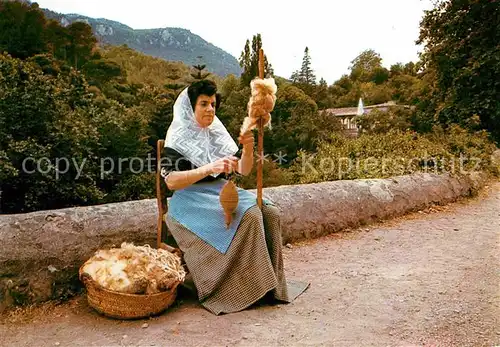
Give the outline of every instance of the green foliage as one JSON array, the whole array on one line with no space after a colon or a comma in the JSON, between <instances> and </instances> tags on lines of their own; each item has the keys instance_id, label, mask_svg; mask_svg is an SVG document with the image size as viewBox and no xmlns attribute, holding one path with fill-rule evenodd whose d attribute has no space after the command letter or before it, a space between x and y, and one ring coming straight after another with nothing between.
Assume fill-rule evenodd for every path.
<instances>
[{"instance_id":1,"label":"green foliage","mask_svg":"<svg viewBox=\"0 0 500 347\"><path fill-rule=\"evenodd\" d=\"M378 85L373 82L355 82L349 91L345 94L341 96L337 99L337 107L349 107L357 105L359 98L363 98L364 103L367 105L371 105L384 103L391 100L392 96L392 91L389 86L390 85L384 84Z\"/></svg>"},{"instance_id":2,"label":"green foliage","mask_svg":"<svg viewBox=\"0 0 500 347\"><path fill-rule=\"evenodd\" d=\"M2 175L1 186L2 195L1 212L24 212L78 205L95 204L110 201L114 194L120 196L116 189L117 181L127 180L133 173L129 167L117 167L120 158L145 158L149 148L144 137L148 123L137 113L112 100L98 99L90 92L84 76L73 70L66 74L53 75L44 73L36 62L19 60L3 54L0 58L0 162ZM102 177L100 168L101 162L104 157L115 163L115 170Z\"/></svg>"},{"instance_id":3,"label":"green foliage","mask_svg":"<svg viewBox=\"0 0 500 347\"><path fill-rule=\"evenodd\" d=\"M268 155L264 162L264 186L287 184L289 178L285 169L296 157L299 150L315 151L319 142L330 137L332 133L341 129L341 123L322 112L318 112L318 108L314 100L297 87L283 81L279 81L276 105L272 113L271 128L265 128L264 137L264 154ZM234 76L230 76L222 82L220 89L223 98L221 108L217 111L217 115L226 126L233 137L237 138L242 123L247 114L247 105L250 95L250 88L242 86ZM253 188L255 184L255 170L252 175L240 179L240 183L245 187ZM279 163L280 154L283 160Z\"/></svg>"},{"instance_id":4,"label":"green foliage","mask_svg":"<svg viewBox=\"0 0 500 347\"><path fill-rule=\"evenodd\" d=\"M106 46L103 50L101 54L106 59L119 65L126 73L127 79L127 83L132 84L149 85L158 87L162 87L168 84L175 84L186 85L190 70L188 66L182 63L169 61L145 55L125 46Z\"/></svg>"},{"instance_id":5,"label":"green foliage","mask_svg":"<svg viewBox=\"0 0 500 347\"><path fill-rule=\"evenodd\" d=\"M316 77L313 70L311 66L311 59L308 47L305 47L304 54L301 69L298 71L294 72L291 78L292 82L300 84L312 85L316 85Z\"/></svg>"},{"instance_id":6,"label":"green foliage","mask_svg":"<svg viewBox=\"0 0 500 347\"><path fill-rule=\"evenodd\" d=\"M81 22L76 22L69 25L66 29L68 34L69 42L67 46L67 60L71 63L74 68L78 69L81 67L92 58L94 47L98 41L93 34L92 29L88 24Z\"/></svg>"},{"instance_id":7,"label":"green foliage","mask_svg":"<svg viewBox=\"0 0 500 347\"><path fill-rule=\"evenodd\" d=\"M237 89L233 89L226 95L222 94L222 104L217 112L217 116L226 127L231 135L236 139L239 135L239 131L244 119L247 115L247 104L250 97L250 87L241 87L241 83ZM234 83L231 77L229 77L223 82L222 87L223 94L227 89L226 85L229 83Z\"/></svg>"},{"instance_id":8,"label":"green foliage","mask_svg":"<svg viewBox=\"0 0 500 347\"><path fill-rule=\"evenodd\" d=\"M412 131L405 131L391 130L385 133L364 135L354 139L350 139L336 134L332 136L328 142L323 142L316 153L300 152L299 156L290 169L291 181L296 184L338 180L353 179L387 178L393 176L411 174L419 172L440 173L449 173L453 175L459 175L475 171L485 170L497 174L491 162L491 155L496 147L488 139L486 133L470 133L454 125L447 133L437 130L429 135L422 135Z\"/></svg>"},{"instance_id":9,"label":"green foliage","mask_svg":"<svg viewBox=\"0 0 500 347\"><path fill-rule=\"evenodd\" d=\"M192 70L193 70L190 74L192 79L190 80L190 84L191 83L205 79L207 79L210 75L211 74L205 71L204 71L206 67L206 64L202 64L201 61L203 57L199 56L200 61L199 63L192 66Z\"/></svg>"},{"instance_id":10,"label":"green foliage","mask_svg":"<svg viewBox=\"0 0 500 347\"><path fill-rule=\"evenodd\" d=\"M412 127L411 118L413 114L412 110L402 107L390 107L387 111L383 111L376 109L371 110L370 112L355 118L356 123L360 129L360 133L367 134L383 134L393 130L397 130L404 131L411 130Z\"/></svg>"},{"instance_id":11,"label":"green foliage","mask_svg":"<svg viewBox=\"0 0 500 347\"><path fill-rule=\"evenodd\" d=\"M259 76L259 51L263 47L261 34L253 35L251 47L249 39L248 41L247 39L244 49L241 54L239 62L243 70L241 76L241 80L242 86L248 86L252 79ZM264 77L271 77L274 73L271 65L268 61L266 56L264 53Z\"/></svg>"},{"instance_id":12,"label":"green foliage","mask_svg":"<svg viewBox=\"0 0 500 347\"><path fill-rule=\"evenodd\" d=\"M86 63L81 69L87 78L89 85L102 86L112 81L115 81L119 83L122 83L126 81L126 72L115 62L104 58L102 59L92 60Z\"/></svg>"},{"instance_id":13,"label":"green foliage","mask_svg":"<svg viewBox=\"0 0 500 347\"><path fill-rule=\"evenodd\" d=\"M84 22L89 24L92 28L101 45L107 45L120 46L125 45L144 55L152 56L173 62L181 62L188 66L199 64L198 57L202 56L209 72L224 77L230 74L240 75L241 71L237 59L228 53L197 35L186 29L175 27L170 27L150 29L134 29L121 23L103 18L93 18L78 14L70 14L66 15L43 9L47 18L70 24L77 22Z\"/></svg>"},{"instance_id":14,"label":"green foliage","mask_svg":"<svg viewBox=\"0 0 500 347\"><path fill-rule=\"evenodd\" d=\"M307 46L304 51L304 54L301 69L294 72L290 78L294 85L298 87L304 91L308 95L313 97L318 92L316 86L316 77L314 71L311 66L311 58L309 54L309 50ZM320 87L324 90L324 85Z\"/></svg>"},{"instance_id":15,"label":"green foliage","mask_svg":"<svg viewBox=\"0 0 500 347\"><path fill-rule=\"evenodd\" d=\"M62 27L59 23L53 20L47 20L43 12L36 3L30 4L18 1L0 1L0 53L6 52L14 57L24 59L40 54L49 53L76 68L83 66L89 60L94 58L94 50L97 40L92 33L92 29L88 24L81 22L75 22L66 27Z\"/></svg>"},{"instance_id":16,"label":"green foliage","mask_svg":"<svg viewBox=\"0 0 500 347\"><path fill-rule=\"evenodd\" d=\"M500 8L497 1L481 0L475 1L448 0L439 2L433 10L427 12L421 23L419 42L425 44L425 48L422 58L425 69L435 77L435 87L430 94L426 96L426 112L434 114L437 121L442 124L458 124L465 127L469 127L471 117L479 116L481 128L489 131L497 141L500 141L500 62L500 32L499 28Z\"/></svg>"},{"instance_id":17,"label":"green foliage","mask_svg":"<svg viewBox=\"0 0 500 347\"><path fill-rule=\"evenodd\" d=\"M290 184L292 178L288 170L282 167L280 167L279 163L275 162L275 158L266 158L263 163L263 169L262 167L263 177L263 187L272 187ZM247 176L241 176L236 179L238 186L244 189L256 189L257 176L257 172L256 168L257 164L257 161L255 161L254 168L251 173Z\"/></svg>"},{"instance_id":18,"label":"green foliage","mask_svg":"<svg viewBox=\"0 0 500 347\"><path fill-rule=\"evenodd\" d=\"M326 81L322 78L321 78L317 87L314 91L313 99L314 99L319 109L322 110L332 107L334 104L334 100L332 96L329 92L329 89Z\"/></svg>"},{"instance_id":19,"label":"green foliage","mask_svg":"<svg viewBox=\"0 0 500 347\"><path fill-rule=\"evenodd\" d=\"M191 73L191 75L194 80L195 81L199 81L207 78L210 74L210 73L203 72L206 66L206 65L194 65L193 68L196 71L193 73Z\"/></svg>"},{"instance_id":20,"label":"green foliage","mask_svg":"<svg viewBox=\"0 0 500 347\"><path fill-rule=\"evenodd\" d=\"M418 92L422 85L422 80L417 77L402 73L398 74L393 74L387 82L387 86L392 93L391 100L404 105L413 105L419 103L419 97Z\"/></svg>"},{"instance_id":21,"label":"green foliage","mask_svg":"<svg viewBox=\"0 0 500 347\"><path fill-rule=\"evenodd\" d=\"M0 53L5 52L9 52L13 57L26 58L46 51L48 43L44 30L47 23L45 17L39 8L38 4L27 4L23 2L13 1L0 1Z\"/></svg>"},{"instance_id":22,"label":"green foliage","mask_svg":"<svg viewBox=\"0 0 500 347\"><path fill-rule=\"evenodd\" d=\"M145 56L125 47L107 47L98 52L94 48L96 41L89 26L81 22L75 22L64 28L54 21L46 21L41 14L43 47L38 50L25 31L19 31L20 39L33 49L24 53L14 45L6 47L21 57L24 61L5 55L0 58L0 163L2 200L0 208L2 212L25 212L37 210L120 201L154 196L154 163L146 159L156 157L156 141L164 136L171 119L172 103L179 89L189 81L189 68L183 64ZM2 7L0 22L4 25L12 25L19 21L28 21L30 13L41 15L37 7L12 2L12 7L25 16L14 20L3 16L6 7ZM0 42L6 42L6 36L0 33ZM60 172L56 171L58 163L62 167Z\"/></svg>"},{"instance_id":23,"label":"green foliage","mask_svg":"<svg viewBox=\"0 0 500 347\"><path fill-rule=\"evenodd\" d=\"M22 211L55 207L59 199L68 203L82 203L89 200L94 201L101 197L90 178L85 176L75 181L71 179L65 182L56 181L49 162L54 164L55 158L64 157L83 159L91 155L89 144L96 139L96 132L87 127L89 119L82 117L83 110L80 105L85 103L85 96L80 93L79 89L70 85L71 79L79 79L74 74L64 77L46 76L36 64L22 61L3 55L0 58L0 122L1 126L0 144L10 165L16 172L11 171L1 182L2 198L2 211ZM34 160L49 158L42 162L42 170L33 170Z\"/></svg>"},{"instance_id":24,"label":"green foliage","mask_svg":"<svg viewBox=\"0 0 500 347\"><path fill-rule=\"evenodd\" d=\"M250 94L250 81L258 75L258 54L263 42L259 33L247 41L240 59L243 76L228 75L224 80L205 72L206 65L199 60L188 65L144 55L126 46L95 47L96 41L89 26L81 22L72 22L66 27L45 18L36 4L0 1L0 49L9 52L0 56L0 211L9 213L148 198L154 197L154 177L157 140L163 138L172 120L172 107L177 94L194 79L208 78L217 82L223 100L216 113L236 140L245 115ZM308 48L304 53L302 68L294 74L293 83L275 76L278 92L270 128L264 130L264 186L317 182L327 180L387 177L421 171L458 173L462 170L480 169L499 174L489 160L495 147L488 139L486 129L496 135L499 130L499 70L498 34L493 23L498 10L487 1L464 2L450 0L441 2L437 9L428 13L422 23L421 41L427 44L423 61L396 64L387 69L383 67L380 55L372 50L366 50L353 60L349 72L329 87L323 78L316 84ZM411 106L390 108L388 112L372 111L358 119L362 135L355 139L344 138L340 121L321 110L332 107L355 107L361 96L366 105L384 103L391 100ZM256 172L255 168L249 177L238 177L238 184L245 188L255 188ZM161 34L177 40L185 37L174 30ZM129 27L115 27L118 35L133 32ZM273 71L266 57L265 74L272 77ZM156 38L157 30L147 30L140 33Z\"/></svg>"},{"instance_id":25,"label":"green foliage","mask_svg":"<svg viewBox=\"0 0 500 347\"><path fill-rule=\"evenodd\" d=\"M424 88L422 79L417 73L417 65L411 62L405 64L399 63L392 66L389 70L382 66L382 59L379 54L370 49L364 51L355 58L351 63L349 75L344 75L330 86L321 83L314 88L309 90L307 94L314 98L320 109L335 107L356 107L360 98L362 98L365 105L372 105L385 103L390 101L394 101L399 104L404 104L409 105L416 104L420 101L421 91Z\"/></svg>"},{"instance_id":26,"label":"green foliage","mask_svg":"<svg viewBox=\"0 0 500 347\"><path fill-rule=\"evenodd\" d=\"M369 82L373 82L377 84L383 83L388 79L389 75L389 71L383 67L381 63L382 59L378 53L371 49L364 51L354 59L351 63L352 64L350 68L351 71L350 76L351 81Z\"/></svg>"},{"instance_id":27,"label":"green foliage","mask_svg":"<svg viewBox=\"0 0 500 347\"><path fill-rule=\"evenodd\" d=\"M277 94L277 101L272 116L272 132L268 128L265 133L264 147L266 153L272 153L277 155L281 152L287 154L287 161L290 162L296 157L299 150L314 151L318 143L327 137L332 133L341 129L341 124L335 119L333 119L322 112L318 112L318 108L314 100L307 95L299 88L289 84L281 86Z\"/></svg>"}]
</instances>

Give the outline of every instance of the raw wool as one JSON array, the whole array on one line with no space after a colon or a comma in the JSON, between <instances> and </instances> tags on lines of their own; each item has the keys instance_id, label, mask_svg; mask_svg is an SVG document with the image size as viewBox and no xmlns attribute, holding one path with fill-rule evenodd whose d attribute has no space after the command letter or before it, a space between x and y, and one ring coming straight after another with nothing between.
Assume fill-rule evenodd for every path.
<instances>
[{"instance_id":1,"label":"raw wool","mask_svg":"<svg viewBox=\"0 0 500 347\"><path fill-rule=\"evenodd\" d=\"M225 220L226 228L230 228L229 227L232 221L232 216L238 205L239 199L237 188L235 184L230 180L222 187L220 194L219 199L225 215Z\"/></svg>"},{"instance_id":2,"label":"raw wool","mask_svg":"<svg viewBox=\"0 0 500 347\"><path fill-rule=\"evenodd\" d=\"M259 120L263 119L263 126L270 126L271 118L270 112L274 109L276 98L277 87L273 78L261 79L257 78L251 81L251 96L247 106L248 110L248 115L244 120L239 134L243 134L253 129L257 126Z\"/></svg>"},{"instance_id":3,"label":"raw wool","mask_svg":"<svg viewBox=\"0 0 500 347\"><path fill-rule=\"evenodd\" d=\"M184 269L181 265L181 260L179 256L162 249L153 249L149 245L141 246L134 246L133 244L123 242L120 248L114 248L106 250L100 250L84 264L83 271L91 276L93 280L106 289L123 293L136 294L152 294L168 290L177 282L183 282L186 274Z\"/></svg>"}]
</instances>

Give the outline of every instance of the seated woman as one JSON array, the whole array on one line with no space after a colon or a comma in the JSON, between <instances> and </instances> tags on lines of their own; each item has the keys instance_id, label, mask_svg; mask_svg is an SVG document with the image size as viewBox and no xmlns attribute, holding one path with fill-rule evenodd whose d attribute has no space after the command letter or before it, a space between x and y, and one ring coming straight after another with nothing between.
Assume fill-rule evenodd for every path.
<instances>
[{"instance_id":1,"label":"seated woman","mask_svg":"<svg viewBox=\"0 0 500 347\"><path fill-rule=\"evenodd\" d=\"M214 82L203 80L194 83L180 93L174 105L174 118L166 134L165 151L161 173L169 189L174 192L170 202L166 220L169 230L184 253L184 259L191 275L201 304L214 314L237 312L250 306L266 295L283 302L291 302L307 288L308 284L288 285L284 274L282 254L282 240L279 210L268 201L264 201L262 210L256 205L256 196L248 191L238 188L239 202L230 227L226 228L223 210L219 201L219 193L230 174L248 175L252 171L254 139L252 132L242 135L239 140L242 145L241 158L237 158L238 146L215 114L217 89Z\"/></svg>"}]
</instances>

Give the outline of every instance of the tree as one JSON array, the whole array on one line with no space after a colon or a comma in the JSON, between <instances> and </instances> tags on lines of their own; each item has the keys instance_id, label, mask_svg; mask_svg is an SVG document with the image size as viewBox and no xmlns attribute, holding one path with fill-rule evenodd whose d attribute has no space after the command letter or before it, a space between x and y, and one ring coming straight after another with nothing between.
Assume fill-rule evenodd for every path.
<instances>
[{"instance_id":1,"label":"tree","mask_svg":"<svg viewBox=\"0 0 500 347\"><path fill-rule=\"evenodd\" d=\"M116 63L107 59L96 59L88 62L82 67L82 71L85 75L88 81L89 85L94 85L100 87L107 83L117 81L118 83L122 83L126 82L126 72Z\"/></svg>"},{"instance_id":2,"label":"tree","mask_svg":"<svg viewBox=\"0 0 500 347\"><path fill-rule=\"evenodd\" d=\"M299 81L308 85L315 85L316 83L316 77L312 68L311 67L311 58L309 54L309 50L307 46L304 51L304 55L301 69L299 75Z\"/></svg>"},{"instance_id":3,"label":"tree","mask_svg":"<svg viewBox=\"0 0 500 347\"><path fill-rule=\"evenodd\" d=\"M87 24L83 22L74 22L67 27L69 42L67 49L67 59L70 64L77 69L81 67L92 58L94 48L97 43L97 39L92 32L92 28Z\"/></svg>"},{"instance_id":4,"label":"tree","mask_svg":"<svg viewBox=\"0 0 500 347\"><path fill-rule=\"evenodd\" d=\"M391 77L403 74L404 72L404 66L402 63L399 63L391 65L389 73Z\"/></svg>"},{"instance_id":5,"label":"tree","mask_svg":"<svg viewBox=\"0 0 500 347\"><path fill-rule=\"evenodd\" d=\"M349 76L344 74L341 78L334 83L334 86L337 86L343 90L347 93L349 91L353 88L353 82Z\"/></svg>"},{"instance_id":6,"label":"tree","mask_svg":"<svg viewBox=\"0 0 500 347\"><path fill-rule=\"evenodd\" d=\"M417 93L420 86L422 82L419 78L409 75L401 73L402 74L394 75L392 76L387 83L392 90L392 95L391 99L395 101L400 104L415 104L419 101Z\"/></svg>"},{"instance_id":7,"label":"tree","mask_svg":"<svg viewBox=\"0 0 500 347\"><path fill-rule=\"evenodd\" d=\"M53 76L45 74L34 62L15 59L9 56L0 55L0 73L3 77L0 81L0 147L5 151L7 162L17 171L0 181L0 189L3 193L2 212L27 212L40 209L56 208L89 201L96 202L102 195L85 173L75 180L74 167L70 167L68 173L57 179L51 164L55 164L55 158L73 158L81 163L82 158L93 158L92 148L97 148L98 142L95 129L89 126L91 119L82 108L71 109L69 102L79 90L71 87L71 81L78 78L78 74ZM43 167L34 165L42 158L46 158ZM89 165L85 169L93 170Z\"/></svg>"},{"instance_id":8,"label":"tree","mask_svg":"<svg viewBox=\"0 0 500 347\"><path fill-rule=\"evenodd\" d=\"M261 34L253 35L252 43L250 47L250 40L247 40L239 61L241 67L243 68L243 72L241 76L241 81L242 85L249 85L251 81L255 78L259 76L259 51L262 47L262 41ZM271 65L268 61L266 56L264 53L264 76L267 77L273 76L274 72Z\"/></svg>"},{"instance_id":9,"label":"tree","mask_svg":"<svg viewBox=\"0 0 500 347\"><path fill-rule=\"evenodd\" d=\"M91 92L82 73L73 69L62 70L56 74L44 73L48 66L57 66L57 62L50 62L51 56L38 56L23 60L0 54L0 161L0 189L2 196L0 209L6 213L17 213L126 200L153 196L154 176L146 174L135 175L126 162L119 172L117 167L103 178L99 158L112 158L113 165L119 163L120 158L145 158L149 147L146 141L149 116L140 111L146 107L128 108L114 100L95 97ZM58 158L66 158L67 162L59 161L62 172L55 171ZM82 169L79 173L75 163Z\"/></svg>"},{"instance_id":10,"label":"tree","mask_svg":"<svg viewBox=\"0 0 500 347\"><path fill-rule=\"evenodd\" d=\"M382 60L379 54L372 50L373 49L369 49L364 51L354 59L351 63L350 71L351 69L350 77L352 81L369 82L371 81L380 84L384 82L388 79L389 73L381 64Z\"/></svg>"},{"instance_id":11,"label":"tree","mask_svg":"<svg viewBox=\"0 0 500 347\"><path fill-rule=\"evenodd\" d=\"M70 44L69 40L69 36L66 28L62 27L56 20L49 20L46 27L45 34L48 44L47 50L54 56L64 61L67 61L67 48Z\"/></svg>"},{"instance_id":12,"label":"tree","mask_svg":"<svg viewBox=\"0 0 500 347\"><path fill-rule=\"evenodd\" d=\"M312 97L316 94L316 77L313 70L311 66L311 58L309 54L309 50L307 46L304 51L304 54L301 69L294 72L293 73L290 79L292 80L293 84L304 91L308 95Z\"/></svg>"},{"instance_id":13,"label":"tree","mask_svg":"<svg viewBox=\"0 0 500 347\"><path fill-rule=\"evenodd\" d=\"M272 132L266 133L264 137L264 148L266 153L276 153L283 152L287 154L288 165L296 158L299 150L315 151L317 144L321 141L326 139L334 132L339 130L341 126L336 120L319 111L315 101L302 90L296 86L288 84L281 87L278 91L276 104L272 116Z\"/></svg>"},{"instance_id":14,"label":"tree","mask_svg":"<svg viewBox=\"0 0 500 347\"><path fill-rule=\"evenodd\" d=\"M192 67L195 71L190 73L191 77L195 80L192 82L202 80L206 78L210 75L210 73L204 71L205 67L206 69L206 65L201 63L202 56L198 56L198 58L200 61L199 63L192 66Z\"/></svg>"},{"instance_id":15,"label":"tree","mask_svg":"<svg viewBox=\"0 0 500 347\"><path fill-rule=\"evenodd\" d=\"M316 88L315 92L314 99L319 109L325 109L333 106L333 101L329 93L328 86L326 80L323 79L325 78L321 78L317 87Z\"/></svg>"},{"instance_id":16,"label":"tree","mask_svg":"<svg viewBox=\"0 0 500 347\"><path fill-rule=\"evenodd\" d=\"M458 124L464 126L474 124L473 119L477 117L480 119L480 127L489 131L500 144L500 98L500 58L500 32L499 28L500 8L498 1L484 0L441 0L433 10L427 11L421 23L418 44L426 44L422 56L423 66L429 76L435 75L435 88L425 99L430 108L426 111L435 114L436 120L443 124Z\"/></svg>"},{"instance_id":17,"label":"tree","mask_svg":"<svg viewBox=\"0 0 500 347\"><path fill-rule=\"evenodd\" d=\"M373 70L370 80L370 81L376 83L374 84L380 85L384 83L388 80L390 75L389 71L385 68L381 67L378 67Z\"/></svg>"},{"instance_id":18,"label":"tree","mask_svg":"<svg viewBox=\"0 0 500 347\"><path fill-rule=\"evenodd\" d=\"M356 82L353 86L351 90L346 94L341 96L337 101L337 107L353 107L357 105L359 101L359 98L362 98L366 105L368 105L384 103L390 100L392 95L392 91L388 85L384 83L385 84L378 85L373 82Z\"/></svg>"},{"instance_id":19,"label":"tree","mask_svg":"<svg viewBox=\"0 0 500 347\"><path fill-rule=\"evenodd\" d=\"M301 69L293 72L290 78L293 83L297 85L306 85L311 86L316 84L316 77L312 68L311 67L311 58L309 54L309 50L307 46L304 51L304 54Z\"/></svg>"},{"instance_id":20,"label":"tree","mask_svg":"<svg viewBox=\"0 0 500 347\"><path fill-rule=\"evenodd\" d=\"M189 83L190 68L186 65L180 62L176 62L168 61L143 54L137 51L123 45L121 46L109 46L99 50L104 59L118 63L126 73L128 83L154 86L159 87L165 87L167 84L169 89L178 89ZM179 85L179 88L174 88L170 85Z\"/></svg>"},{"instance_id":21,"label":"tree","mask_svg":"<svg viewBox=\"0 0 500 347\"><path fill-rule=\"evenodd\" d=\"M418 71L420 66L419 66L418 62L417 64L413 62L409 62L404 66L403 70L406 75L415 76L413 77L417 76Z\"/></svg>"},{"instance_id":22,"label":"tree","mask_svg":"<svg viewBox=\"0 0 500 347\"><path fill-rule=\"evenodd\" d=\"M366 114L356 117L355 120L360 129L360 133L377 134L384 134L394 130L406 131L411 129L412 125L411 122L412 111L403 107L399 107L395 106L390 108L386 111L375 109Z\"/></svg>"},{"instance_id":23,"label":"tree","mask_svg":"<svg viewBox=\"0 0 500 347\"><path fill-rule=\"evenodd\" d=\"M0 53L4 52L8 52L11 56L23 59L30 57L34 55L46 52L47 48L47 43L44 34L44 29L46 24L46 20L44 14L39 8L38 4L27 4L23 2L13 1L0 1Z\"/></svg>"},{"instance_id":24,"label":"tree","mask_svg":"<svg viewBox=\"0 0 500 347\"><path fill-rule=\"evenodd\" d=\"M293 72L290 78L290 79L292 82L292 83L296 84L300 83L300 71L297 70Z\"/></svg>"},{"instance_id":25,"label":"tree","mask_svg":"<svg viewBox=\"0 0 500 347\"><path fill-rule=\"evenodd\" d=\"M206 65L194 65L192 66L195 71L194 73L191 73L191 77L192 77L197 81L202 80L209 76L210 74L211 73L204 72Z\"/></svg>"},{"instance_id":26,"label":"tree","mask_svg":"<svg viewBox=\"0 0 500 347\"><path fill-rule=\"evenodd\" d=\"M249 70L251 65L251 58L250 41L247 39L243 50L240 56L239 63L241 68L245 69L243 73L244 75L245 71Z\"/></svg>"}]
</instances>

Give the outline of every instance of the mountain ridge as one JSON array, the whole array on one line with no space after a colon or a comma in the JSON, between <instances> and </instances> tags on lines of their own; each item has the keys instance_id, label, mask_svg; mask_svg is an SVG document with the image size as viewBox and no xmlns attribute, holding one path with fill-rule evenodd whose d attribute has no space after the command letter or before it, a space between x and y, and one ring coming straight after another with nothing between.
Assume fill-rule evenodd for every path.
<instances>
[{"instance_id":1,"label":"mountain ridge","mask_svg":"<svg viewBox=\"0 0 500 347\"><path fill-rule=\"evenodd\" d=\"M155 57L171 61L180 61L190 66L201 64L206 65L206 70L222 77L232 74L239 76L242 70L236 58L228 53L187 29L176 27L172 27L145 29L134 29L120 22L103 18L94 18L74 13L63 14L44 8L43 10L47 18L55 19L65 26L77 21L83 21L90 25L100 44L105 45L125 45L142 53Z\"/></svg>"}]
</instances>

